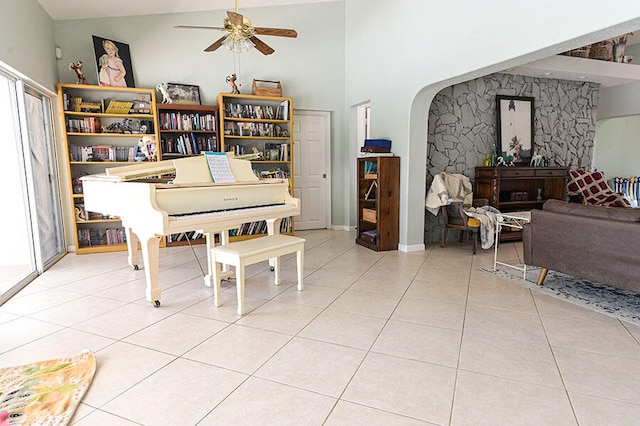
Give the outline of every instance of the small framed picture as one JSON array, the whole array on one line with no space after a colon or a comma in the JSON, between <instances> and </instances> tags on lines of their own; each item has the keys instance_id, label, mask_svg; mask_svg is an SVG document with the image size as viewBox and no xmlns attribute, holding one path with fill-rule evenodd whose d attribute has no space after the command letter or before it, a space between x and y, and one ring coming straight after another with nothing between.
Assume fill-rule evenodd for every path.
<instances>
[{"instance_id":1,"label":"small framed picture","mask_svg":"<svg viewBox=\"0 0 640 426\"><path fill-rule=\"evenodd\" d=\"M199 86L173 83L168 83L167 88L169 95L173 103L180 104L197 105L201 105L200 97Z\"/></svg>"},{"instance_id":2,"label":"small framed picture","mask_svg":"<svg viewBox=\"0 0 640 426\"><path fill-rule=\"evenodd\" d=\"M513 163L519 165L528 165L533 155L533 149L534 97L527 97L496 95L496 102L497 130L498 143L496 147L497 155L504 158L509 156L513 157Z\"/></svg>"}]
</instances>

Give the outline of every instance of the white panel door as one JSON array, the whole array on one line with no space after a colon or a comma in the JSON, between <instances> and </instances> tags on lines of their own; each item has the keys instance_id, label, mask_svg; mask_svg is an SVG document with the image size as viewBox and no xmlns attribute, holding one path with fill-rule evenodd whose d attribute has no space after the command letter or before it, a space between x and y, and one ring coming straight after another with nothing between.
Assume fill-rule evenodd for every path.
<instances>
[{"instance_id":1,"label":"white panel door","mask_svg":"<svg viewBox=\"0 0 640 426\"><path fill-rule=\"evenodd\" d=\"M294 230L325 229L330 223L330 180L329 176L330 166L329 114L325 112L303 111L294 111L294 196L301 199L301 214L294 219Z\"/></svg>"}]
</instances>

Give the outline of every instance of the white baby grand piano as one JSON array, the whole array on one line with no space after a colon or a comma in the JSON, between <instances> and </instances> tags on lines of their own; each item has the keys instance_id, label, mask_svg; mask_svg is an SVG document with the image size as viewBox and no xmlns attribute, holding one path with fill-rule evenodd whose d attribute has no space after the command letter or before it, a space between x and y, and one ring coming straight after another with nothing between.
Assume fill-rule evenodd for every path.
<instances>
[{"instance_id":1,"label":"white baby grand piano","mask_svg":"<svg viewBox=\"0 0 640 426\"><path fill-rule=\"evenodd\" d=\"M139 241L142 250L146 280L146 299L156 307L160 306L161 291L159 285L159 249L162 236L201 229L206 237L208 257L214 244L214 233L220 233L222 245L228 242L228 230L247 222L266 220L269 235L279 232L281 218L300 215L300 201L289 194L287 179L270 179L260 180L252 173L250 161L230 157L229 162L235 181L231 183L213 183L204 155L182 159L152 162L109 168L105 174L83 176L84 205L87 210L121 217L127 238L129 265L138 270L139 259L137 247ZM150 178L175 172L175 178L170 181ZM212 286L212 270L205 277L205 285Z\"/></svg>"}]
</instances>

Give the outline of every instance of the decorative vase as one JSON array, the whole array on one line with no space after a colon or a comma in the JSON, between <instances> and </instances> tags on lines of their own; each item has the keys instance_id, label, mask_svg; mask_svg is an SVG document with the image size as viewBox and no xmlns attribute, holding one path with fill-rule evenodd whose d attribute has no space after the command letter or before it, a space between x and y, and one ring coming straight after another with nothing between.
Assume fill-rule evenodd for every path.
<instances>
[{"instance_id":1,"label":"decorative vase","mask_svg":"<svg viewBox=\"0 0 640 426\"><path fill-rule=\"evenodd\" d=\"M541 197L542 192L542 188L537 188L537 195L536 199L539 201L543 200L542 199L542 195Z\"/></svg>"}]
</instances>

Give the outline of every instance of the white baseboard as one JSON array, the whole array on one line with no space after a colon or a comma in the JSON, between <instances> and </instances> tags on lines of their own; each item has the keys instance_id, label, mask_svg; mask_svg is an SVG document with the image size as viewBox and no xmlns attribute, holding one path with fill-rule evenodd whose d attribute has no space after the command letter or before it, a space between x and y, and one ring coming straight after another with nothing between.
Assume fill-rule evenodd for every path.
<instances>
[{"instance_id":1,"label":"white baseboard","mask_svg":"<svg viewBox=\"0 0 640 426\"><path fill-rule=\"evenodd\" d=\"M355 231L356 227L355 226L339 225L331 225L331 229L333 230L342 231Z\"/></svg>"},{"instance_id":2,"label":"white baseboard","mask_svg":"<svg viewBox=\"0 0 640 426\"><path fill-rule=\"evenodd\" d=\"M425 245L424 243L422 244L417 244L411 245L399 244L398 246L398 250L404 252L409 252L424 251L425 249Z\"/></svg>"}]
</instances>

